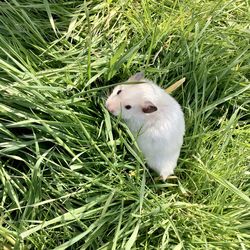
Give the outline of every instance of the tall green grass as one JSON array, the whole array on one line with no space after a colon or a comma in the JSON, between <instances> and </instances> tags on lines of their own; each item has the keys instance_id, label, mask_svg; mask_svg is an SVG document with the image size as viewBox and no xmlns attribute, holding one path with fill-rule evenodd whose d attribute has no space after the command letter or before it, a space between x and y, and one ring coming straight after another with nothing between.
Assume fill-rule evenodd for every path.
<instances>
[{"instance_id":1,"label":"tall green grass","mask_svg":"<svg viewBox=\"0 0 250 250\"><path fill-rule=\"evenodd\" d=\"M0 2L0 9L0 169L0 249L162 249L240 249L245 250L250 248L249 147L249 92L250 50L249 39L250 8L248 0L224 1L170 1L166 0L154 1L62 1L12 0ZM156 179L156 175L146 168L144 159L138 151L133 137L123 122L109 115L103 104L112 86L127 79L131 74L142 70L150 78L165 88L184 76L188 79L185 84L173 94L183 107L186 123L186 136L178 166L175 173L177 177L164 183Z\"/></svg>"}]
</instances>

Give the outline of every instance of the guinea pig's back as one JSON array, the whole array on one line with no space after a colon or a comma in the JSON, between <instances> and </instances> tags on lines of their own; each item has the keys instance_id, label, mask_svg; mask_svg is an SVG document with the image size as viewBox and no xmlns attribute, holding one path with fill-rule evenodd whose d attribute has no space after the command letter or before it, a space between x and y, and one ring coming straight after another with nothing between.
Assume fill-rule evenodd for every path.
<instances>
[{"instance_id":1,"label":"guinea pig's back","mask_svg":"<svg viewBox=\"0 0 250 250\"><path fill-rule=\"evenodd\" d=\"M165 92L164 95L164 103L163 107L164 117L167 117L169 122L173 125L170 126L174 126L180 133L180 134L184 135L185 127L184 115L181 107L179 103L171 96Z\"/></svg>"},{"instance_id":2,"label":"guinea pig's back","mask_svg":"<svg viewBox=\"0 0 250 250\"><path fill-rule=\"evenodd\" d=\"M155 87L154 85L154 88L158 89L157 91L156 100L156 105L158 109L158 111L155 115L154 120L152 124L152 133L159 133L159 137L164 137L164 133L167 133L168 135L169 140L175 140L179 141L180 144L182 144L183 136L185 132L185 126L184 115L181 107L179 103L172 96L165 92L166 91L157 86Z\"/></svg>"}]
</instances>

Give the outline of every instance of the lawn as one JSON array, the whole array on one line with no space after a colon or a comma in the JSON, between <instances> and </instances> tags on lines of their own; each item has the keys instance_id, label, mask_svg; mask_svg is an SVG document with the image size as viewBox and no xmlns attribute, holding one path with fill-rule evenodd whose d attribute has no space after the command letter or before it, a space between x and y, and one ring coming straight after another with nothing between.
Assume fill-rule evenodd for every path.
<instances>
[{"instance_id":1,"label":"lawn","mask_svg":"<svg viewBox=\"0 0 250 250\"><path fill-rule=\"evenodd\" d=\"M144 0L140 1L124 0L90 1L43 0L8 0L0 2L0 224L0 249L8 250L45 249L89 249L93 250L136 249L211 250L250 249L250 171L249 167L250 143L249 108L250 92L250 5L248 0L194 0ZM138 150L134 139L123 121L110 115L105 108L104 103L113 86L139 71L144 71L146 76L165 88L185 76L186 82L172 93L181 105L185 114L186 128L184 143L175 173L176 177L165 181L157 180L157 175L146 167L144 158Z\"/></svg>"}]
</instances>

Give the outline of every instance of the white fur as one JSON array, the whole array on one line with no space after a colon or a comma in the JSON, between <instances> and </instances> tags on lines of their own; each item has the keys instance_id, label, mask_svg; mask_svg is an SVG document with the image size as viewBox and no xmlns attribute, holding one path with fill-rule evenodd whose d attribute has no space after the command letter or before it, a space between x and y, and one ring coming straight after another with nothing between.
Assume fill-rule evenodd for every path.
<instances>
[{"instance_id":1,"label":"white fur","mask_svg":"<svg viewBox=\"0 0 250 250\"><path fill-rule=\"evenodd\" d=\"M107 100L106 105L107 109L116 116L121 115L134 135L140 148L143 153L150 168L156 171L161 177L164 180L174 172L180 152L183 141L185 130L184 116L180 106L175 99L154 83L144 78L143 79L141 73L130 78L128 81L137 81L143 83L135 84L130 83L117 86ZM157 110L151 113L144 113L141 109L149 104L152 104L157 107ZM127 110L124 106L131 105L131 109ZM122 91L118 94L116 93L120 90Z\"/></svg>"}]
</instances>

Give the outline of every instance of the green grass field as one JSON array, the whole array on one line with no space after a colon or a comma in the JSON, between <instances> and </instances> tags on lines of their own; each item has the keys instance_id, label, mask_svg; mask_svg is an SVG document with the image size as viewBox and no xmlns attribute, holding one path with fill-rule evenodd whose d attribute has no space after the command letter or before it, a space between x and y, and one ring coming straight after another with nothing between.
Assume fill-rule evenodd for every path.
<instances>
[{"instance_id":1,"label":"green grass field","mask_svg":"<svg viewBox=\"0 0 250 250\"><path fill-rule=\"evenodd\" d=\"M248 0L194 0L166 0L118 1L10 0L0 2L0 203L0 250L39 249L89 249L93 250L136 249L211 250L250 249L250 172L249 168L250 142L249 109L250 85L250 4ZM146 168L144 159L136 149L134 138L122 121L109 115L104 106L105 99L115 84L125 80L137 71L144 71L146 76L165 88L183 77L187 79L183 86L172 93L184 109L186 124L186 135L180 158L175 173L176 177L164 182L156 179L157 175Z\"/></svg>"}]
</instances>

